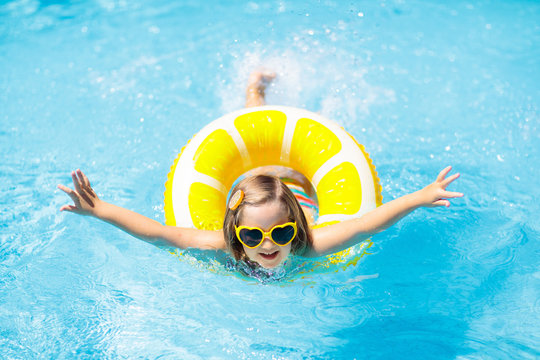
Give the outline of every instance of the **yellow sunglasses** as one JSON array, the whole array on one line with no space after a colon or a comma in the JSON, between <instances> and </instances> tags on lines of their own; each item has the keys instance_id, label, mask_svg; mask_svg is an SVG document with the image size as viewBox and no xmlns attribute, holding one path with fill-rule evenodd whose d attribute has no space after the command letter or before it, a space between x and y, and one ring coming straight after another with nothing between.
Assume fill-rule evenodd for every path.
<instances>
[{"instance_id":1,"label":"yellow sunglasses","mask_svg":"<svg viewBox=\"0 0 540 360\"><path fill-rule=\"evenodd\" d=\"M265 237L268 236L277 246L286 246L294 239L297 233L297 226L296 222L288 222L286 223L274 226L270 231L266 232L257 227L249 227L245 226L235 227L237 237L242 244L251 249L255 248L261 245Z\"/></svg>"}]
</instances>

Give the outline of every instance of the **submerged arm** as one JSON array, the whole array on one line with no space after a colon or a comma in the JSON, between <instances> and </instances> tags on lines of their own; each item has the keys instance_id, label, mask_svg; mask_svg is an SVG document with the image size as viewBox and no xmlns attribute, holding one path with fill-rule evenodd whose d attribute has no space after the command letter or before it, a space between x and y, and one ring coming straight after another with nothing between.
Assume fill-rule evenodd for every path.
<instances>
[{"instance_id":1,"label":"submerged arm","mask_svg":"<svg viewBox=\"0 0 540 360\"><path fill-rule=\"evenodd\" d=\"M446 178L452 167L448 167L440 172L435 182L418 191L401 197L391 201L365 214L361 218L348 220L343 222L314 230L313 235L313 247L312 256L318 256L331 253L345 249L354 245L368 238L372 235L385 230L416 209L420 207L435 207L442 206L449 207L451 203L447 199L452 198L463 197L462 193L446 191L447 186L459 177L459 173Z\"/></svg>"},{"instance_id":2,"label":"submerged arm","mask_svg":"<svg viewBox=\"0 0 540 360\"><path fill-rule=\"evenodd\" d=\"M61 207L60 211L67 211L82 215L92 216L109 223L137 238L158 246L172 246L184 249L190 247L204 249L225 249L225 243L222 232L216 231L208 231L170 226L166 226L152 219L132 211L106 202L98 198L91 186L88 179L81 170L71 173L75 190L59 184L58 188L68 194L73 201L74 205L65 205Z\"/></svg>"}]
</instances>

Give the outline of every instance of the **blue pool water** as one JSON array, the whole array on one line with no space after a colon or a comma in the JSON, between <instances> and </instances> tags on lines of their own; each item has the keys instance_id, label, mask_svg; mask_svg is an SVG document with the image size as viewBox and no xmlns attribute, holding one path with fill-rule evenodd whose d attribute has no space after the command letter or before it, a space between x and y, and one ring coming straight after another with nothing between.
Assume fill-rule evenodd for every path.
<instances>
[{"instance_id":1,"label":"blue pool water","mask_svg":"<svg viewBox=\"0 0 540 360\"><path fill-rule=\"evenodd\" d=\"M0 3L0 357L8 359L58 358L165 359L532 359L540 357L540 213L539 198L540 4L534 1L457 1L448 6L437 1L317 2L271 1L52 1L20 0ZM227 112L241 108L248 72L260 65L274 69L279 75L268 91L268 102L316 110L346 127L369 151L380 175L385 202L429 184L441 168L451 163L463 176L452 188L467 194L448 209L420 209L384 233L378 234L356 264L294 274L272 284L243 278L195 252L179 257L137 240L102 222L57 211L69 199L55 187L59 183L69 185L71 169L83 168L102 198L163 222L163 190L167 172L179 150L203 125Z\"/></svg>"}]
</instances>

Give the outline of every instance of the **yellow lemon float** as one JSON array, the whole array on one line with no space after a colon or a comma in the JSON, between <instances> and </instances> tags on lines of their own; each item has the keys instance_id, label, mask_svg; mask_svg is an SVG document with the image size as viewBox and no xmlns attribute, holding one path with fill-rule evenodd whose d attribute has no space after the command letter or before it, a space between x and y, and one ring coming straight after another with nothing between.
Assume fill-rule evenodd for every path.
<instances>
[{"instance_id":1,"label":"yellow lemon float","mask_svg":"<svg viewBox=\"0 0 540 360\"><path fill-rule=\"evenodd\" d=\"M281 106L263 106L243 109L228 114L208 124L187 143L173 163L165 185L165 216L167 225L212 230L222 229L226 206L226 199L235 180L248 171L258 167L276 165L292 169L304 175L311 183L316 191L319 207L319 216L314 227L323 226L359 216L382 204L381 188L375 168L364 147L339 125L315 113L303 109Z\"/></svg>"}]
</instances>

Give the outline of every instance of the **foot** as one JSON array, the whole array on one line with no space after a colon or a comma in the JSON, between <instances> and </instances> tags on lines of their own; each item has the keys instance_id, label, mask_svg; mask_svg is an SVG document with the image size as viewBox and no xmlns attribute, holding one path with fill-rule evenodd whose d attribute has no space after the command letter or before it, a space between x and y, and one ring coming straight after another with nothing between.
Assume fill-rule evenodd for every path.
<instances>
[{"instance_id":1,"label":"foot","mask_svg":"<svg viewBox=\"0 0 540 360\"><path fill-rule=\"evenodd\" d=\"M246 91L246 107L260 106L265 104L265 91L267 87L270 83L276 76L274 72L266 70L261 71L255 71L250 74Z\"/></svg>"}]
</instances>

